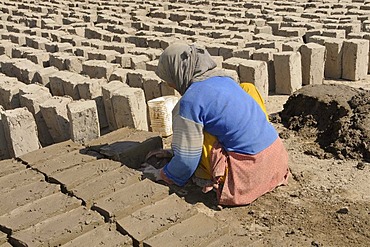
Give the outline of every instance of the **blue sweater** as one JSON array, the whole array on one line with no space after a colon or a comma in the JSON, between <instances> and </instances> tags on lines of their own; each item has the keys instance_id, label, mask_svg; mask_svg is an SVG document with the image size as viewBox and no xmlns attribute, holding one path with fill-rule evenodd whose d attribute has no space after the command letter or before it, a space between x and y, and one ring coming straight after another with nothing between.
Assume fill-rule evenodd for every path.
<instances>
[{"instance_id":1,"label":"blue sweater","mask_svg":"<svg viewBox=\"0 0 370 247\"><path fill-rule=\"evenodd\" d=\"M226 77L213 77L206 80L192 83L173 110L173 135L172 148L174 152L174 156L170 162L165 166L163 170L167 177L174 181L178 186L183 186L193 174L197 167L202 153L203 137L203 130L215 136L226 151L231 151L246 154L256 154L267 148L276 140L278 135L274 128L267 120L265 114L255 100L248 94L234 81L230 78Z\"/></svg>"}]
</instances>

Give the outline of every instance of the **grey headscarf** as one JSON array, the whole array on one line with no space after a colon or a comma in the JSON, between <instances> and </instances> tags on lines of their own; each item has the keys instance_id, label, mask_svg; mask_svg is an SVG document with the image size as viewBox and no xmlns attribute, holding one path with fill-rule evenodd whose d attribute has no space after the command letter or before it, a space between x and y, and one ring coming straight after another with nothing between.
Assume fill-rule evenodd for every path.
<instances>
[{"instance_id":1,"label":"grey headscarf","mask_svg":"<svg viewBox=\"0 0 370 247\"><path fill-rule=\"evenodd\" d=\"M214 76L230 76L221 70L216 68L216 64L212 59L210 55L206 49L193 45L189 45L182 43L176 43L167 47L161 55L159 61L156 73L161 79L168 83L173 84L179 93L183 95L189 86L194 82L201 81Z\"/></svg>"}]
</instances>

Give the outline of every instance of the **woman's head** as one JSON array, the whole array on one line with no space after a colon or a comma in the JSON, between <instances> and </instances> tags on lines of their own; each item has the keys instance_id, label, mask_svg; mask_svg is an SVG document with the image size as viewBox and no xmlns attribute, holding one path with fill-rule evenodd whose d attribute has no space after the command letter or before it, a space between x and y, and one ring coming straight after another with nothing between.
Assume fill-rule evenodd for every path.
<instances>
[{"instance_id":1,"label":"woman's head","mask_svg":"<svg viewBox=\"0 0 370 247\"><path fill-rule=\"evenodd\" d=\"M206 49L198 47L194 45L188 45L184 43L175 43L166 48L160 57L156 73L159 77L173 87L183 95L192 82L201 80L201 76L206 72L216 67L216 65L209 54Z\"/></svg>"}]
</instances>

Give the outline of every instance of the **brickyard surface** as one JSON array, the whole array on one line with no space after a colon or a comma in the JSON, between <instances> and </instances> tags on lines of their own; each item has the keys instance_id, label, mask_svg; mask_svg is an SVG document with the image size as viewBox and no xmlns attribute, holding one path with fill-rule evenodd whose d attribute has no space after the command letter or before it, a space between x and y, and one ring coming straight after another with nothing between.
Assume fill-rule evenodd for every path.
<instances>
[{"instance_id":1,"label":"brickyard surface","mask_svg":"<svg viewBox=\"0 0 370 247\"><path fill-rule=\"evenodd\" d=\"M253 238L242 238L243 234L230 229L228 221L213 217L212 210L196 207L182 196L183 190L176 187L168 187L142 178L138 168L148 151L162 147L162 139L156 134L147 131L151 128L146 102L157 97L177 94L154 74L160 53L172 42L184 41L205 46L219 66L237 80L252 82L258 87L266 100L271 102L269 112L275 112L273 101L278 97L285 97L304 85L324 83L324 79L360 81L367 78L370 34L370 1L365 0L275 1L268 0L254 1L192 1L188 0L150 1L129 0L115 1L92 0L80 1L18 1L0 0L0 160L0 246L170 246L208 246L227 246L234 242L244 246L263 246L263 241ZM253 233L264 232L263 224L255 223ZM79 115L92 120L91 122L82 121ZM283 244L295 243L287 240ZM313 239L306 236L308 243Z\"/></svg>"}]
</instances>

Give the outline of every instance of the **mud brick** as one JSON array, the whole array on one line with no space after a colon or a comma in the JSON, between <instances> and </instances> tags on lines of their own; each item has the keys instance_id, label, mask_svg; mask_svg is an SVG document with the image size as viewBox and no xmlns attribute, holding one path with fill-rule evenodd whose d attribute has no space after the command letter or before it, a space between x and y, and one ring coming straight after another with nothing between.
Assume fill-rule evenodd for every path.
<instances>
[{"instance_id":1,"label":"mud brick","mask_svg":"<svg viewBox=\"0 0 370 247\"><path fill-rule=\"evenodd\" d=\"M131 87L139 88L143 88L143 83L144 79L143 78L148 74L153 74L149 72L144 70L138 69L136 70L131 70L127 71L127 84Z\"/></svg>"},{"instance_id":2,"label":"mud brick","mask_svg":"<svg viewBox=\"0 0 370 247\"><path fill-rule=\"evenodd\" d=\"M27 85L19 81L15 78L4 76L0 76L0 103L4 108L6 110L14 109L20 107L19 94L19 89Z\"/></svg>"},{"instance_id":3,"label":"mud brick","mask_svg":"<svg viewBox=\"0 0 370 247\"><path fill-rule=\"evenodd\" d=\"M10 33L9 36L11 42L19 45L22 46L26 45L26 37L29 35L23 34L18 34L20 33L14 34L15 33Z\"/></svg>"},{"instance_id":4,"label":"mud brick","mask_svg":"<svg viewBox=\"0 0 370 247\"><path fill-rule=\"evenodd\" d=\"M102 86L102 94L105 111L108 124L110 130L114 130L118 128L116 123L115 116L114 107L113 109L112 100L113 92L116 90L124 90L124 87L128 87L128 85L120 81L116 80L112 81L107 84Z\"/></svg>"},{"instance_id":5,"label":"mud brick","mask_svg":"<svg viewBox=\"0 0 370 247\"><path fill-rule=\"evenodd\" d=\"M369 56L368 57L369 51L369 41L364 39L351 39L349 40L345 40L343 43L342 69L342 78L345 79L355 81L365 79L367 75L368 70Z\"/></svg>"},{"instance_id":6,"label":"mud brick","mask_svg":"<svg viewBox=\"0 0 370 247\"><path fill-rule=\"evenodd\" d=\"M20 162L19 162L13 159L8 159L4 160L1 160L0 163L0 179L5 176L11 174L27 169L25 168L27 167Z\"/></svg>"},{"instance_id":7,"label":"mud brick","mask_svg":"<svg viewBox=\"0 0 370 247\"><path fill-rule=\"evenodd\" d=\"M93 60L89 60L91 61L87 61L83 62L83 73L87 75L91 78L104 78L109 79L112 73L119 65L106 62L107 61Z\"/></svg>"},{"instance_id":8,"label":"mud brick","mask_svg":"<svg viewBox=\"0 0 370 247\"><path fill-rule=\"evenodd\" d=\"M158 61L160 60L152 60L154 61L150 61L146 62L146 70L149 71L156 71L158 65Z\"/></svg>"},{"instance_id":9,"label":"mud brick","mask_svg":"<svg viewBox=\"0 0 370 247\"><path fill-rule=\"evenodd\" d=\"M52 159L33 164L34 163L30 164L31 167L46 175L46 176L50 176L56 173L61 172L72 167L88 162L96 160L100 155L94 152L86 152L88 151L83 149L81 150L76 150L69 153L63 154L57 157L53 157Z\"/></svg>"},{"instance_id":10,"label":"mud brick","mask_svg":"<svg viewBox=\"0 0 370 247\"><path fill-rule=\"evenodd\" d=\"M101 159L83 163L77 166L72 167L60 172L57 172L49 176L49 181L53 183L57 183L61 184L66 191L70 191L74 188L92 179L95 179L109 172L117 169L121 167L121 164L122 163L106 159Z\"/></svg>"},{"instance_id":11,"label":"mud brick","mask_svg":"<svg viewBox=\"0 0 370 247\"><path fill-rule=\"evenodd\" d=\"M0 232L0 246L3 247L9 247L7 246L11 247L13 245L10 245L7 241L7 234L2 232Z\"/></svg>"},{"instance_id":12,"label":"mud brick","mask_svg":"<svg viewBox=\"0 0 370 247\"><path fill-rule=\"evenodd\" d=\"M68 140L70 137L70 125L67 114L67 105L73 100L69 97L65 97L53 96L52 98L40 104L40 109L49 131L55 143L56 142L60 142Z\"/></svg>"},{"instance_id":13,"label":"mud brick","mask_svg":"<svg viewBox=\"0 0 370 247\"><path fill-rule=\"evenodd\" d=\"M21 96L27 94L37 93L44 94L49 94L51 97L49 90L45 87L39 84L29 84L24 86L19 89L19 96Z\"/></svg>"},{"instance_id":14,"label":"mud brick","mask_svg":"<svg viewBox=\"0 0 370 247\"><path fill-rule=\"evenodd\" d=\"M77 150L82 149L82 146L70 140L67 141L55 144L51 146L45 147L41 149L25 154L19 157L19 159L23 161L25 163L31 166L54 158L57 157L61 156L65 153L69 153L74 151Z\"/></svg>"},{"instance_id":15,"label":"mud brick","mask_svg":"<svg viewBox=\"0 0 370 247\"><path fill-rule=\"evenodd\" d=\"M1 198L2 202L0 205L0 215L3 215L21 206L25 205L34 201L52 194L60 192L60 186L56 185L50 184L44 181L39 181L22 186L17 187L12 190L10 190L1 194Z\"/></svg>"},{"instance_id":16,"label":"mud brick","mask_svg":"<svg viewBox=\"0 0 370 247\"><path fill-rule=\"evenodd\" d=\"M113 108L115 113L115 117L116 123L118 128L129 127L138 129L143 130L148 130L147 113L147 108L145 99L145 95L143 90L139 88L132 88L128 87L123 90L117 90L113 91L111 100Z\"/></svg>"},{"instance_id":17,"label":"mud brick","mask_svg":"<svg viewBox=\"0 0 370 247\"><path fill-rule=\"evenodd\" d=\"M282 23L281 21L268 21L266 24L271 27L272 34L276 35L278 34L281 27Z\"/></svg>"},{"instance_id":18,"label":"mud brick","mask_svg":"<svg viewBox=\"0 0 370 247\"><path fill-rule=\"evenodd\" d=\"M135 48L135 45L133 44L123 43L115 42L111 42L108 44L104 44L103 49L106 50L113 50L118 52L122 54L124 53L128 53L129 52Z\"/></svg>"},{"instance_id":19,"label":"mud brick","mask_svg":"<svg viewBox=\"0 0 370 247\"><path fill-rule=\"evenodd\" d=\"M134 55L130 54L121 54L116 56L116 63L118 63L123 68L131 69L131 57Z\"/></svg>"},{"instance_id":20,"label":"mud brick","mask_svg":"<svg viewBox=\"0 0 370 247\"><path fill-rule=\"evenodd\" d=\"M140 208L162 199L169 195L169 189L168 187L151 181L145 178L144 180L121 189L107 196L96 201L92 207L92 209L97 211L104 216L106 220L111 219L121 218L130 214Z\"/></svg>"},{"instance_id":21,"label":"mud brick","mask_svg":"<svg viewBox=\"0 0 370 247\"><path fill-rule=\"evenodd\" d=\"M85 57L87 60L88 55L87 55L89 51L93 51L97 50L96 48L87 46L84 46L80 47L74 47L73 52L76 56L77 56Z\"/></svg>"},{"instance_id":22,"label":"mud brick","mask_svg":"<svg viewBox=\"0 0 370 247\"><path fill-rule=\"evenodd\" d=\"M112 73L109 79L109 81L121 81L121 82L126 84L127 78L127 73L132 70L127 69L117 68L112 72Z\"/></svg>"},{"instance_id":23,"label":"mud brick","mask_svg":"<svg viewBox=\"0 0 370 247\"><path fill-rule=\"evenodd\" d=\"M46 45L51 42L47 38L32 36L28 36L30 37L26 37L26 45L29 47L36 48L34 49L46 50Z\"/></svg>"},{"instance_id":24,"label":"mud brick","mask_svg":"<svg viewBox=\"0 0 370 247\"><path fill-rule=\"evenodd\" d=\"M299 49L302 45L302 43L298 42L294 42L295 41L291 42L287 42L282 45L282 51L290 51L295 52L299 51Z\"/></svg>"},{"instance_id":25,"label":"mud brick","mask_svg":"<svg viewBox=\"0 0 370 247\"><path fill-rule=\"evenodd\" d=\"M307 30L306 28L292 27L281 27L278 31L277 35L279 36L290 37L302 37L305 33Z\"/></svg>"},{"instance_id":26,"label":"mud brick","mask_svg":"<svg viewBox=\"0 0 370 247\"><path fill-rule=\"evenodd\" d=\"M10 156L15 157L21 156L21 155L32 151L40 148L39 140L37 134L37 128L35 120L32 114L25 108L16 108L18 109L4 111L1 115L3 126L5 138L7 141L8 149Z\"/></svg>"},{"instance_id":27,"label":"mud brick","mask_svg":"<svg viewBox=\"0 0 370 247\"><path fill-rule=\"evenodd\" d=\"M49 65L50 56L49 53L42 51L33 51L33 52L26 54L26 56L25 57L32 62L36 64L40 65L44 67L48 67ZM37 70L36 74L38 72Z\"/></svg>"},{"instance_id":28,"label":"mud brick","mask_svg":"<svg viewBox=\"0 0 370 247\"><path fill-rule=\"evenodd\" d=\"M155 26L154 27L154 31L157 32L170 33L174 33L175 31L175 26L161 25L157 25ZM134 37L130 37L133 42L130 42L136 44L136 46L138 42Z\"/></svg>"},{"instance_id":29,"label":"mud brick","mask_svg":"<svg viewBox=\"0 0 370 247\"><path fill-rule=\"evenodd\" d=\"M65 59L65 68L70 71L73 72L77 73L81 73L82 71L82 64L86 59L86 58L79 56L70 56L66 58Z\"/></svg>"},{"instance_id":30,"label":"mud brick","mask_svg":"<svg viewBox=\"0 0 370 247\"><path fill-rule=\"evenodd\" d=\"M56 215L64 213L76 208L81 205L81 201L72 197L67 196L61 193L55 193L27 204L15 209L4 215L0 217L0 226L3 230L9 234L15 233L15 232L26 229L40 222Z\"/></svg>"},{"instance_id":31,"label":"mud brick","mask_svg":"<svg viewBox=\"0 0 370 247\"><path fill-rule=\"evenodd\" d=\"M17 187L20 187L37 181L41 181L43 180L43 176L35 171L34 171L30 169L24 169L2 177L0 177L0 189L1 193L5 193Z\"/></svg>"},{"instance_id":32,"label":"mud brick","mask_svg":"<svg viewBox=\"0 0 370 247\"><path fill-rule=\"evenodd\" d=\"M120 168L103 174L101 176L95 177L75 187L72 187L71 193L78 198L82 199L85 203L88 208L97 202L96 201L103 197L104 197L131 185L140 182L141 173L135 171L124 166Z\"/></svg>"},{"instance_id":33,"label":"mud brick","mask_svg":"<svg viewBox=\"0 0 370 247\"><path fill-rule=\"evenodd\" d=\"M145 55L138 55L136 56L132 56L131 59L131 68L136 70L137 69L141 69L145 70L146 68L146 62L150 61L150 59Z\"/></svg>"},{"instance_id":34,"label":"mud brick","mask_svg":"<svg viewBox=\"0 0 370 247\"><path fill-rule=\"evenodd\" d=\"M143 241L147 239L192 216L197 212L191 208L190 204L186 203L183 199L179 198L175 193L166 198L151 205L146 206L123 218L117 220L117 228L121 233L125 233L133 237L137 245L141 246Z\"/></svg>"},{"instance_id":35,"label":"mud brick","mask_svg":"<svg viewBox=\"0 0 370 247\"><path fill-rule=\"evenodd\" d=\"M253 47L249 48L239 49L233 51L232 56L234 57L247 59L251 59L252 57L252 55L255 50L255 48L251 48Z\"/></svg>"},{"instance_id":36,"label":"mud brick","mask_svg":"<svg viewBox=\"0 0 370 247\"><path fill-rule=\"evenodd\" d=\"M88 60L104 60L110 63L115 63L116 61L116 56L120 55L120 53L116 51L110 50L92 50L87 52L87 56Z\"/></svg>"},{"instance_id":37,"label":"mud brick","mask_svg":"<svg viewBox=\"0 0 370 247\"><path fill-rule=\"evenodd\" d=\"M322 36L314 35L312 37L311 35L307 41L309 43L316 43L321 45L325 45L325 41L327 40L331 40L332 38Z\"/></svg>"},{"instance_id":38,"label":"mud brick","mask_svg":"<svg viewBox=\"0 0 370 247\"><path fill-rule=\"evenodd\" d=\"M11 65L11 71L7 70L5 66L3 72L9 76L13 76L15 77L20 81L29 84L33 82L35 74L38 70L42 69L43 67L30 61L26 59L20 59L16 60L12 60ZM3 70L3 65L2 68Z\"/></svg>"},{"instance_id":39,"label":"mud brick","mask_svg":"<svg viewBox=\"0 0 370 247\"><path fill-rule=\"evenodd\" d=\"M204 245L208 243L213 239L221 235L226 233L228 230L227 226L217 221L213 218L209 217L202 213L198 213L200 214L195 215L190 218L185 220L180 223L175 225L153 237L149 239L144 241L144 247L153 246L162 246L167 243L171 243L175 246L192 246L196 245L200 246Z\"/></svg>"},{"instance_id":40,"label":"mud brick","mask_svg":"<svg viewBox=\"0 0 370 247\"><path fill-rule=\"evenodd\" d=\"M115 230L115 226L110 224L104 224L104 225L96 228L68 242L61 247L87 246L93 246L97 243L104 246L114 246L129 247L133 246L132 240L129 236L121 234Z\"/></svg>"},{"instance_id":41,"label":"mud brick","mask_svg":"<svg viewBox=\"0 0 370 247\"><path fill-rule=\"evenodd\" d=\"M83 40L84 42L85 38L77 36L78 35L67 35L62 37L61 38L61 42L64 43L68 43L72 45L73 46L81 46Z\"/></svg>"},{"instance_id":42,"label":"mud brick","mask_svg":"<svg viewBox=\"0 0 370 247\"><path fill-rule=\"evenodd\" d=\"M97 213L88 209L83 207L79 207L70 211L45 220L27 229L19 231L12 235L10 242L13 244L23 246L39 246L45 244L51 246L59 246L99 226L104 224L102 217Z\"/></svg>"},{"instance_id":43,"label":"mud brick","mask_svg":"<svg viewBox=\"0 0 370 247\"><path fill-rule=\"evenodd\" d=\"M49 59L50 66L54 66L55 67L59 70L66 70L66 62L65 64L66 59L70 57L71 55L72 54L61 52L57 52L55 53L51 53L50 56L50 61Z\"/></svg>"},{"instance_id":44,"label":"mud brick","mask_svg":"<svg viewBox=\"0 0 370 247\"><path fill-rule=\"evenodd\" d=\"M260 93L263 99L267 101L268 95L269 86L268 75L268 67L266 62L262 61L248 60L244 60L239 66L239 74L240 82L248 82L254 84Z\"/></svg>"},{"instance_id":45,"label":"mud brick","mask_svg":"<svg viewBox=\"0 0 370 247\"><path fill-rule=\"evenodd\" d=\"M43 68L39 70L35 73L34 80L33 82L42 84L43 85L49 88L50 88L50 84L49 86L50 81L50 77L52 76L59 71L59 70L54 67L46 67L48 68Z\"/></svg>"},{"instance_id":46,"label":"mud brick","mask_svg":"<svg viewBox=\"0 0 370 247\"><path fill-rule=\"evenodd\" d=\"M222 56L224 60L233 56L233 51L237 49L237 47L235 46L222 45L221 47L220 45L219 52L219 56Z\"/></svg>"},{"instance_id":47,"label":"mud brick","mask_svg":"<svg viewBox=\"0 0 370 247\"><path fill-rule=\"evenodd\" d=\"M147 101L161 96L161 89L160 85L161 83L161 79L153 72L150 73L149 70L143 77L143 85L145 96L145 100Z\"/></svg>"},{"instance_id":48,"label":"mud brick","mask_svg":"<svg viewBox=\"0 0 370 247\"><path fill-rule=\"evenodd\" d=\"M272 27L270 26L265 26L261 27L256 27L255 29L255 33L257 34L261 33L272 34L273 32Z\"/></svg>"},{"instance_id":49,"label":"mud brick","mask_svg":"<svg viewBox=\"0 0 370 247\"><path fill-rule=\"evenodd\" d=\"M302 85L322 84L324 79L325 54L325 46L313 43L307 43L309 44L302 45L300 49L301 56L302 62Z\"/></svg>"},{"instance_id":50,"label":"mud brick","mask_svg":"<svg viewBox=\"0 0 370 247\"><path fill-rule=\"evenodd\" d=\"M78 90L81 97L81 99L94 99L102 95L102 86L106 84L107 84L107 80L103 79L93 79L85 78L85 80L81 81L82 82L78 84Z\"/></svg>"},{"instance_id":51,"label":"mud brick","mask_svg":"<svg viewBox=\"0 0 370 247\"><path fill-rule=\"evenodd\" d=\"M344 40L340 39L329 38L325 40L326 55L325 68L324 72L325 78L339 79L342 75L342 57L343 51L342 49L343 45L343 41Z\"/></svg>"},{"instance_id":52,"label":"mud brick","mask_svg":"<svg viewBox=\"0 0 370 247\"><path fill-rule=\"evenodd\" d=\"M361 30L361 22L357 20L352 20L351 23L344 23L340 24L340 29L344 29L346 33L346 37L349 33L356 32L360 32Z\"/></svg>"},{"instance_id":53,"label":"mud brick","mask_svg":"<svg viewBox=\"0 0 370 247\"><path fill-rule=\"evenodd\" d=\"M304 39L307 43L308 41L309 43L310 37L315 36L321 36L324 30L325 29L310 29L312 30L307 30L306 34L304 35Z\"/></svg>"},{"instance_id":54,"label":"mud brick","mask_svg":"<svg viewBox=\"0 0 370 247\"><path fill-rule=\"evenodd\" d=\"M99 117L99 122L100 128L104 128L109 126L107 121L106 114L103 101L102 92L102 86L107 84L107 80L103 79L86 79L86 80L82 82L77 85L79 93L81 99L90 100L94 100L96 103L98 113Z\"/></svg>"},{"instance_id":55,"label":"mud brick","mask_svg":"<svg viewBox=\"0 0 370 247\"><path fill-rule=\"evenodd\" d=\"M12 55L12 48L15 47L15 44L11 43L10 41L2 40L0 42L0 55L8 55L6 56L11 57Z\"/></svg>"},{"instance_id":56,"label":"mud brick","mask_svg":"<svg viewBox=\"0 0 370 247\"><path fill-rule=\"evenodd\" d=\"M54 53L58 52L57 42L50 42L50 41L44 45L45 47L45 49L47 52Z\"/></svg>"},{"instance_id":57,"label":"mud brick","mask_svg":"<svg viewBox=\"0 0 370 247\"><path fill-rule=\"evenodd\" d=\"M348 39L363 39L367 33L365 32L361 32L359 33L349 33L347 36Z\"/></svg>"},{"instance_id":58,"label":"mud brick","mask_svg":"<svg viewBox=\"0 0 370 247\"><path fill-rule=\"evenodd\" d=\"M148 43L148 47L158 49L162 48L161 47L161 39L158 37L148 37L147 41Z\"/></svg>"},{"instance_id":59,"label":"mud brick","mask_svg":"<svg viewBox=\"0 0 370 247\"><path fill-rule=\"evenodd\" d=\"M143 55L147 56L150 60L160 59L159 58L162 53L162 51L158 49L148 48L147 48L138 47L129 52L131 53L131 54L139 56ZM136 64L137 63L141 63L142 60L146 60L145 59L144 57L139 57L141 58L136 61L134 58L133 62Z\"/></svg>"},{"instance_id":60,"label":"mud brick","mask_svg":"<svg viewBox=\"0 0 370 247\"><path fill-rule=\"evenodd\" d=\"M54 96L59 96L68 95L74 99L75 100L81 99L80 98L80 97L78 89L78 84L83 83L87 78L79 74L67 71L59 71L54 75L50 77L50 90Z\"/></svg>"},{"instance_id":61,"label":"mud brick","mask_svg":"<svg viewBox=\"0 0 370 247\"><path fill-rule=\"evenodd\" d=\"M40 105L41 104L52 97L47 89L48 88L42 87L48 91L41 90L37 90L37 87L34 88L38 91L33 92L29 90L29 92L25 94L22 89L20 92L20 105L26 107L33 115L35 119L37 127L39 140L42 146L46 146L52 144L53 140L49 132L45 121L40 110L39 104ZM37 85L35 84L30 84L29 86L33 85Z\"/></svg>"},{"instance_id":62,"label":"mud brick","mask_svg":"<svg viewBox=\"0 0 370 247\"><path fill-rule=\"evenodd\" d=\"M253 60L265 61L267 63L268 73L268 79L269 83L268 87L270 92L275 92L275 83L276 85L275 78L275 72L273 60L273 54L279 51L277 50L279 49L271 48L260 48L262 49L258 49L252 54Z\"/></svg>"},{"instance_id":63,"label":"mud brick","mask_svg":"<svg viewBox=\"0 0 370 247\"><path fill-rule=\"evenodd\" d=\"M12 58L26 58L26 55L34 51L35 49L27 47L19 47L17 46L12 48Z\"/></svg>"},{"instance_id":64,"label":"mud brick","mask_svg":"<svg viewBox=\"0 0 370 247\"><path fill-rule=\"evenodd\" d=\"M96 103L94 100L83 100L79 101L73 101L67 105L67 110L68 118L70 123L70 127L71 139L75 142L81 143L85 143L100 136L100 130L99 121Z\"/></svg>"},{"instance_id":65,"label":"mud brick","mask_svg":"<svg viewBox=\"0 0 370 247\"><path fill-rule=\"evenodd\" d=\"M299 52L282 52L274 54L274 66L275 70L276 90L275 90L277 94L291 94L298 89L302 87L302 79L301 60L301 56Z\"/></svg>"},{"instance_id":66,"label":"mud brick","mask_svg":"<svg viewBox=\"0 0 370 247\"><path fill-rule=\"evenodd\" d=\"M76 100L81 99L78 88L79 84L83 83L87 80L89 80L90 79L79 74L76 74L72 72L68 72L70 73L67 78L62 80L63 90L64 90L64 94L69 96L74 100Z\"/></svg>"},{"instance_id":67,"label":"mud brick","mask_svg":"<svg viewBox=\"0 0 370 247\"><path fill-rule=\"evenodd\" d=\"M85 30L85 35L84 37L88 39L95 39L102 40L103 36L102 33L102 29L93 27L86 27Z\"/></svg>"},{"instance_id":68,"label":"mud brick","mask_svg":"<svg viewBox=\"0 0 370 247\"><path fill-rule=\"evenodd\" d=\"M232 57L227 59L222 62L222 68L232 70L239 71L239 64L243 63L245 60L246 59L236 57Z\"/></svg>"},{"instance_id":69,"label":"mud brick","mask_svg":"<svg viewBox=\"0 0 370 247\"><path fill-rule=\"evenodd\" d=\"M253 40L253 38L254 34L252 32L248 32L240 31L234 34L234 38L236 39L240 39L246 42L249 42Z\"/></svg>"},{"instance_id":70,"label":"mud brick","mask_svg":"<svg viewBox=\"0 0 370 247\"><path fill-rule=\"evenodd\" d=\"M344 30L323 30L321 35L327 37L342 39L346 38L346 31Z\"/></svg>"}]
</instances>

